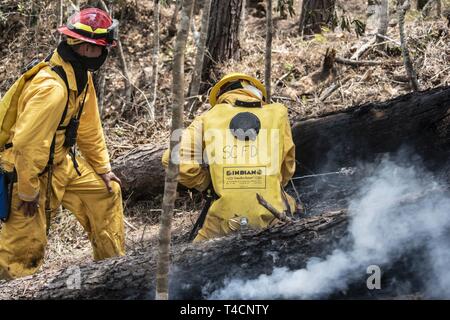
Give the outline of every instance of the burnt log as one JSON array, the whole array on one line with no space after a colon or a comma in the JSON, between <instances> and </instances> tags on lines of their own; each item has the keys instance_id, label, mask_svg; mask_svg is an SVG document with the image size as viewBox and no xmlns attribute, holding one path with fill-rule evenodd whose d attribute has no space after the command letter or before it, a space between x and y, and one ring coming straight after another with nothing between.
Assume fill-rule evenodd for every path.
<instances>
[{"instance_id":1,"label":"burnt log","mask_svg":"<svg viewBox=\"0 0 450 320\"><path fill-rule=\"evenodd\" d=\"M163 192L164 188L165 170L161 162L162 157L165 147L150 145L143 145L133 150L129 153L114 160L112 164L113 170L121 180L122 184L122 191L128 196L138 199L145 196L159 194Z\"/></svg>"},{"instance_id":2,"label":"burnt log","mask_svg":"<svg viewBox=\"0 0 450 320\"><path fill-rule=\"evenodd\" d=\"M345 210L332 212L298 221L281 225L259 232L250 230L219 239L197 244L186 243L188 233L175 240L172 250L172 272L170 286L171 299L203 299L205 294L221 287L225 278L231 275L242 278L253 278L263 273L270 273L274 267L281 266L297 269L305 267L306 261L313 256L324 256L330 252L333 243L343 239L347 231L347 216ZM0 299L153 299L155 293L157 250L150 246L145 249L137 250L126 256L67 268L55 271L44 271L35 275L6 282L0 280ZM277 252L276 260L270 253Z\"/></svg>"},{"instance_id":3,"label":"burnt log","mask_svg":"<svg viewBox=\"0 0 450 320\"><path fill-rule=\"evenodd\" d=\"M186 242L188 234L183 235L174 241L172 249L172 261L169 292L171 299L201 299L214 298L213 293L223 288L228 279L252 280L264 275L271 275L275 267L293 271L307 268L312 258L327 259L337 248L344 249L353 243L349 230L350 219L345 210L339 210L283 224L261 231L248 230L222 238L196 244ZM72 266L55 271L44 271L35 275L6 282L0 280L0 299L154 299L156 276L157 250L152 245L144 249L139 249L124 257L108 259L98 262ZM406 283L411 287L401 295L407 298L422 298L423 290L420 283L420 278L411 267L418 258L418 253L399 257L390 264L383 265L383 290L368 290L366 283L367 275L365 267L352 272L352 280L346 289L327 294L319 298L346 299L383 299L399 297L398 284Z\"/></svg>"},{"instance_id":4,"label":"burnt log","mask_svg":"<svg viewBox=\"0 0 450 320\"><path fill-rule=\"evenodd\" d=\"M369 103L359 106L350 107L344 111L326 114L315 118L299 119L293 123L293 138L297 148L298 174L308 174L323 171L332 171L342 167L355 165L359 161L375 160L380 154L397 151L401 146L408 145L424 158L432 171L443 165L449 157L450 145L449 123L450 87L440 87L430 90L411 93L381 103ZM138 148L128 154L113 161L113 168L123 183L123 192L136 198L159 194L163 191L165 170L160 163L164 147L147 145Z\"/></svg>"},{"instance_id":5,"label":"burnt log","mask_svg":"<svg viewBox=\"0 0 450 320\"><path fill-rule=\"evenodd\" d=\"M344 111L327 114L316 118L304 119L295 123L292 128L294 142L296 146L296 159L299 165L298 169L300 174L309 174L313 172L328 171L347 166L353 166L361 161L368 162L376 160L378 156L385 153L394 152L405 146L410 147L417 154L421 156L430 170L435 171L446 164L450 154L450 134L449 130L450 116L450 87L440 87L426 91L410 93L385 102L377 103L369 103L349 108Z\"/></svg>"}]
</instances>

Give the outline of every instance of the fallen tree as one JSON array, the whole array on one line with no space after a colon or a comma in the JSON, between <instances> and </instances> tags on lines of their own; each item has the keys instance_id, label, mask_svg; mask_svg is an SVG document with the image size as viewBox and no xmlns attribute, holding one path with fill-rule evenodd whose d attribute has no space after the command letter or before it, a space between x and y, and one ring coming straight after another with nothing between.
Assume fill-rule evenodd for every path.
<instances>
[{"instance_id":1,"label":"fallen tree","mask_svg":"<svg viewBox=\"0 0 450 320\"><path fill-rule=\"evenodd\" d=\"M324 255L333 243L344 237L346 231L347 219L345 211L337 211L280 226L261 232L251 231L199 244L187 244L181 241L173 246L172 254L171 299L201 299L205 292L220 288L224 279L231 275L238 277L250 278L261 273L270 273L274 266L287 266L294 269L302 268L310 257L320 252ZM38 274L4 283L0 282L0 299L154 299L157 252L156 248L148 248L143 251L136 251L127 256L68 268L53 272L44 271ZM271 255L277 251L277 260Z\"/></svg>"},{"instance_id":2,"label":"fallen tree","mask_svg":"<svg viewBox=\"0 0 450 320\"><path fill-rule=\"evenodd\" d=\"M449 158L449 149L450 139L448 127L450 119L449 109L450 93L450 87L440 87L435 89L407 94L388 101L377 103L369 103L359 106L350 107L344 111L326 114L316 118L300 119L293 124L293 136L297 149L298 172L308 174L322 170L334 170L343 166L353 166L359 161L367 161L375 158L378 154L395 151L402 145L407 144L416 149L417 153L423 157L431 167L439 166ZM113 164L114 169L122 180L124 192L136 198L151 195L162 194L164 182L164 170L161 164L161 157L165 147L145 145L122 157L117 159Z\"/></svg>"},{"instance_id":3,"label":"fallen tree","mask_svg":"<svg viewBox=\"0 0 450 320\"><path fill-rule=\"evenodd\" d=\"M161 162L162 156L165 148L161 146L148 145L144 145L137 148L125 155L114 160L113 164L113 169L122 182L122 188L125 194L130 195L134 198L138 198L147 195L162 194L164 187L165 171Z\"/></svg>"},{"instance_id":4,"label":"fallen tree","mask_svg":"<svg viewBox=\"0 0 450 320\"><path fill-rule=\"evenodd\" d=\"M448 130L450 121L450 87L441 87L425 91L410 93L385 102L377 103L369 103L359 106L352 107L342 112L336 112L316 118L307 119L296 122L293 126L293 137L297 150L296 158L299 164L300 173L309 173L321 170L333 170L345 166L352 166L361 161L372 161L380 154L397 151L401 146L407 145L413 148L427 162L431 169L437 168L448 160L450 149L450 135Z\"/></svg>"}]
</instances>

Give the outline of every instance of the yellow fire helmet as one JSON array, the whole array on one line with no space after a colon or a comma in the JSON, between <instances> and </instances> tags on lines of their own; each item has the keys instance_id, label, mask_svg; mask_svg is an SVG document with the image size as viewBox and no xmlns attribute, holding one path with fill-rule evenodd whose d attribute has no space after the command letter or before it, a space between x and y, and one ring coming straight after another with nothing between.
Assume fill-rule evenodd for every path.
<instances>
[{"instance_id":1,"label":"yellow fire helmet","mask_svg":"<svg viewBox=\"0 0 450 320\"><path fill-rule=\"evenodd\" d=\"M209 99L210 104L212 107L217 103L217 99L221 94L222 89L226 88L226 86L240 80L248 81L252 85L262 92L263 97L263 101L267 101L267 93L264 85L257 79L242 73L230 73L225 76L218 82L214 85L210 92Z\"/></svg>"}]
</instances>

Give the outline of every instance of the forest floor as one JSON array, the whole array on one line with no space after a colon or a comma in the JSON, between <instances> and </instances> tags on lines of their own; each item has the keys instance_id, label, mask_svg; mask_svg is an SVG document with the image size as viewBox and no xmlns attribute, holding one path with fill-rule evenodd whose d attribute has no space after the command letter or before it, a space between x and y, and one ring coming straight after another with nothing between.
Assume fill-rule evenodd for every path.
<instances>
[{"instance_id":1,"label":"forest floor","mask_svg":"<svg viewBox=\"0 0 450 320\"><path fill-rule=\"evenodd\" d=\"M337 27L334 31L324 30L322 34L303 40L298 31L298 9L295 16L281 20L275 12L272 66L273 99L287 105L291 119L311 117L367 102L383 101L411 91L402 62L396 13L391 9L390 27L387 34L390 39L379 46L373 45L360 59L381 62L375 66L350 66L336 64L336 77L318 86L311 87L304 78L319 69L327 49L335 48L337 57L348 58L371 37L357 35L352 26L350 31ZM152 70L153 8L150 1L136 0L127 0L124 9L112 8L116 17L121 17L121 38L131 81L136 86L133 103L125 105L125 112L121 114L124 92L124 78L117 54L113 51L105 68L106 76L105 100L102 115L110 155L113 159L130 151L141 144L148 143L162 144L167 143L170 129L171 83L171 61L173 53L174 38L161 42L160 68L155 115L157 119L153 122L149 121L148 113L149 81ZM35 57L44 58L57 43L58 35L47 30L55 30L56 24L55 5L47 1L42 1L34 8L39 14L31 15L27 13L31 8L17 6L16 1L2 0L0 6L0 96L6 91L20 73L21 68ZM450 83L450 35L446 19L432 16L425 19L416 11L411 10L406 17L406 31L421 90ZM91 249L86 235L71 213L63 209L53 221L44 268L58 268L91 260ZM216 78L233 71L243 72L264 79L265 19L259 10L250 8L241 37L242 61L229 61L219 66ZM126 245L128 250L144 245L156 249L159 216L162 198L160 196L133 204L124 198L127 237ZM176 205L173 226L173 236L187 233L194 223L201 205L200 195L184 191ZM338 18L365 20L366 1L362 0L338 1ZM191 36L186 53L185 71L187 88L191 77L195 54L195 46ZM174 5L161 8L160 28L164 39L174 9ZM327 99L321 100L323 93L335 83L340 85ZM209 106L205 103L196 113L204 112ZM197 29L200 24L200 13L195 18ZM450 1L443 1L443 8L449 8ZM186 117L185 125L192 121ZM297 0L294 8L300 8Z\"/></svg>"}]
</instances>

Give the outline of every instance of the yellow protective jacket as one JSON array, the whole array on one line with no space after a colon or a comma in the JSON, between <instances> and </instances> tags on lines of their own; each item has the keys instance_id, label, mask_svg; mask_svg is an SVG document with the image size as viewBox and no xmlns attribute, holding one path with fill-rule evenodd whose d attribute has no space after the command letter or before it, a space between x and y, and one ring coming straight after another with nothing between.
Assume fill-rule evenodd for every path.
<instances>
[{"instance_id":1,"label":"yellow protective jacket","mask_svg":"<svg viewBox=\"0 0 450 320\"><path fill-rule=\"evenodd\" d=\"M16 124L12 127L9 142L13 143L13 147L0 153L0 165L10 172L15 166L18 176L18 193L20 200L29 201L35 199L39 192L39 175L45 168L48 163L51 143L56 132L54 165L61 164L70 150L63 146L66 131L57 129L67 102L67 97L69 93L69 100L68 111L62 126L67 126L71 118L76 116L81 105L86 90L88 90L84 107L80 120L77 139L78 147L83 156L99 175L110 171L109 157L106 146L97 105L95 90L91 73L88 77L88 84L82 93L77 95L77 88L75 74L71 64L64 61L55 50L50 61L50 66L42 68L31 80L26 83L18 102L18 110ZM67 76L69 91L67 92L66 83L50 68L56 65L62 66Z\"/></svg>"},{"instance_id":2,"label":"yellow protective jacket","mask_svg":"<svg viewBox=\"0 0 450 320\"><path fill-rule=\"evenodd\" d=\"M183 133L179 148L180 164L179 182L189 188L195 188L203 192L211 183L218 198L211 205L204 224L195 241L224 235L236 229L236 223L242 217L246 217L253 228L264 228L274 221L274 215L257 202L256 193L260 194L263 198L280 212L287 210L283 197L288 200L291 212L295 212L295 201L285 193L283 189L295 172L295 146L293 141L286 107L277 103L264 105L260 108L236 107L236 100L254 102L260 101L250 96L241 88L221 95L217 104L207 112L197 117ZM261 124L261 128L255 141L247 141L236 139L228 128L233 117L241 112L249 112L257 116ZM167 149L162 158L163 166L168 166L170 153ZM208 162L208 168L203 162Z\"/></svg>"}]
</instances>

